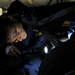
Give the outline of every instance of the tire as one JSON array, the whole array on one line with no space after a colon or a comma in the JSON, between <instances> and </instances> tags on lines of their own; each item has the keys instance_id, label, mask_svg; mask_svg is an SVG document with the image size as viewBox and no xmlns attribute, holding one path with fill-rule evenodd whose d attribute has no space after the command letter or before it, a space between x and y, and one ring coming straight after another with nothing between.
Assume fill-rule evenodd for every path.
<instances>
[{"instance_id":1,"label":"tire","mask_svg":"<svg viewBox=\"0 0 75 75\"><path fill-rule=\"evenodd\" d=\"M61 44L50 52L48 54L41 64L39 70L38 75L75 75L74 68L75 64L74 59L75 61L75 52L74 48L75 50L74 46L75 48L74 43L75 41L68 41L66 42Z\"/></svg>"}]
</instances>

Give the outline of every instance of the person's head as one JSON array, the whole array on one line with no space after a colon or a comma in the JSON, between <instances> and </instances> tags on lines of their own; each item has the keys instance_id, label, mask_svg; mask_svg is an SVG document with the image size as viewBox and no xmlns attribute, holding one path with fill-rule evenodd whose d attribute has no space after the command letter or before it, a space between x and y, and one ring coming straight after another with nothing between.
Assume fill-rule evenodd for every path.
<instances>
[{"instance_id":1,"label":"person's head","mask_svg":"<svg viewBox=\"0 0 75 75\"><path fill-rule=\"evenodd\" d=\"M24 40L27 36L27 34L23 28L22 24L16 20L12 18L6 17L1 17L0 20L0 41L2 42L11 43L20 41Z\"/></svg>"}]
</instances>

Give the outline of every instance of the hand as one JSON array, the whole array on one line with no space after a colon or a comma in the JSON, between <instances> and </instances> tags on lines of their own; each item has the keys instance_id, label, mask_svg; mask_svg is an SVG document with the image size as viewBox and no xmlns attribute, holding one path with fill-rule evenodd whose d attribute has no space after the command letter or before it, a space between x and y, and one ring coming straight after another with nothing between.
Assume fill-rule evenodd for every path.
<instances>
[{"instance_id":1,"label":"hand","mask_svg":"<svg viewBox=\"0 0 75 75\"><path fill-rule=\"evenodd\" d=\"M20 50L16 47L12 45L11 46L7 46L5 49L7 55L16 56L17 56L21 54Z\"/></svg>"}]
</instances>

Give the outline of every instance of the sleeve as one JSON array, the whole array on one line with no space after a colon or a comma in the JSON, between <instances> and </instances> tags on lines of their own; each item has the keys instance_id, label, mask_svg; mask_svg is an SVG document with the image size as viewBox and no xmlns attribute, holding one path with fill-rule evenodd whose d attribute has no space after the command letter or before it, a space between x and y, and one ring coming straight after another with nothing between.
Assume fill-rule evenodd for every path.
<instances>
[{"instance_id":1,"label":"sleeve","mask_svg":"<svg viewBox=\"0 0 75 75\"><path fill-rule=\"evenodd\" d=\"M38 75L38 71L42 60L40 59L42 58L36 57L32 59L28 62L28 63L23 66L25 67L23 67L26 72L27 73L29 73L26 75Z\"/></svg>"}]
</instances>

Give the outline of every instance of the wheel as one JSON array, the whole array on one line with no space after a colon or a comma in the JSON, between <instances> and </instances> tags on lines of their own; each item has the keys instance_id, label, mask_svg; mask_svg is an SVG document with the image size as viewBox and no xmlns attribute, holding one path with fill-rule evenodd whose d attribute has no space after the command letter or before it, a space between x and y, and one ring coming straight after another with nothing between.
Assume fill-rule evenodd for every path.
<instances>
[{"instance_id":1,"label":"wheel","mask_svg":"<svg viewBox=\"0 0 75 75\"><path fill-rule=\"evenodd\" d=\"M74 46L75 48L74 43L75 41L68 41L66 42L65 42L61 44L51 51L49 53L43 61L40 66L38 75L75 75L74 69L75 65L75 61L74 63L75 57L75 50Z\"/></svg>"}]
</instances>

